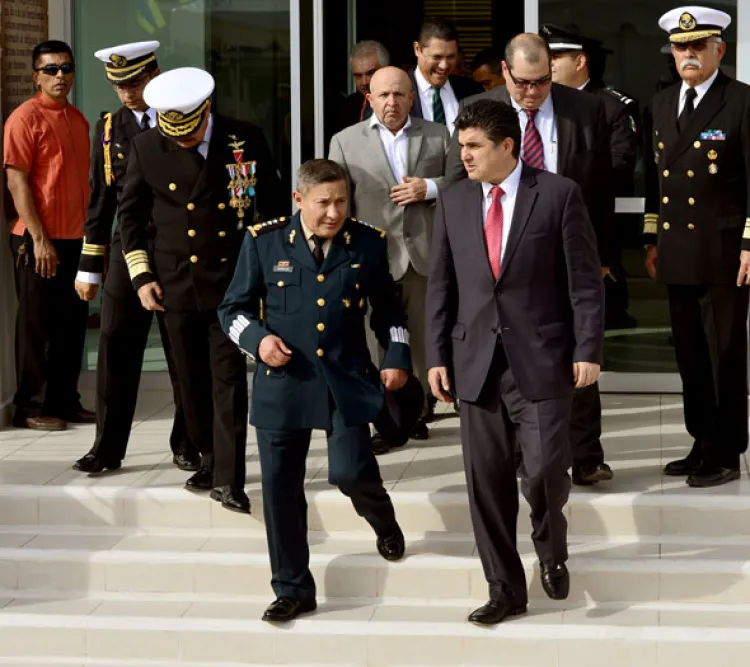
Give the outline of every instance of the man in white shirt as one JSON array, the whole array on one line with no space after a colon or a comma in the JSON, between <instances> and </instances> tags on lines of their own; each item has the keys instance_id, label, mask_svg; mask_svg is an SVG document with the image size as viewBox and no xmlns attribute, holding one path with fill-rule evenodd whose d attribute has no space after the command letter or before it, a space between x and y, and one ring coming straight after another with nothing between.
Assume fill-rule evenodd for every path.
<instances>
[{"instance_id":1,"label":"man in white shirt","mask_svg":"<svg viewBox=\"0 0 750 667\"><path fill-rule=\"evenodd\" d=\"M463 160L468 176L439 193L434 225L426 309L426 353L431 391L446 403L457 397L461 402L461 435L471 514L478 550L489 587L489 602L471 614L469 621L487 626L526 612L528 595L523 565L517 550L518 493L514 453L521 452L521 489L531 508L534 546L540 562L542 587L551 599L565 599L569 592L565 508L571 485L567 470L572 461L568 431L574 389L592 386L598 378L603 348L603 291L593 232L579 186L572 181L529 166L519 160L521 135L515 110L509 104L485 98L466 106L455 121Z\"/></svg>"},{"instance_id":2,"label":"man in white shirt","mask_svg":"<svg viewBox=\"0 0 750 667\"><path fill-rule=\"evenodd\" d=\"M409 73L416 96L411 116L419 117L445 125L452 132L460 101L469 96L480 93L482 88L473 81L465 77L453 76L458 58L458 34L454 25L445 19L435 17L426 19L422 24L418 40L414 42L414 52L417 59L417 67Z\"/></svg>"},{"instance_id":3,"label":"man in white shirt","mask_svg":"<svg viewBox=\"0 0 750 667\"><path fill-rule=\"evenodd\" d=\"M412 360L415 374L427 390L423 343L424 304L435 199L444 174L446 155L450 139L447 129L443 126L409 115L414 97L407 74L394 66L377 70L370 83L369 100L374 112L372 118L344 130L332 138L329 157L346 169L350 190L350 212L354 216L387 231L391 273L400 290L411 337ZM426 420L429 408L426 400L423 419L416 426L412 437L425 440L428 436ZM387 443L376 437L376 451L383 452L391 446L404 443Z\"/></svg>"}]
</instances>

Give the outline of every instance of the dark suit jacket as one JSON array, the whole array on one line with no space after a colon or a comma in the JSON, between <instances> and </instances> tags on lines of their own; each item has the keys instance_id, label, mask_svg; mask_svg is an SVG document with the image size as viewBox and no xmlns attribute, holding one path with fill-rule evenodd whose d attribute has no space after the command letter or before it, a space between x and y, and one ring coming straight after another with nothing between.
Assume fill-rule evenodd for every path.
<instances>
[{"instance_id":1,"label":"dark suit jacket","mask_svg":"<svg viewBox=\"0 0 750 667\"><path fill-rule=\"evenodd\" d=\"M355 92L345 97L339 102L336 127L334 129L335 133L362 121L370 118L372 114L372 108L359 91Z\"/></svg>"},{"instance_id":2,"label":"dark suit jacket","mask_svg":"<svg viewBox=\"0 0 750 667\"><path fill-rule=\"evenodd\" d=\"M482 90L482 86L470 79L464 77L450 76L449 82L454 93L459 103L467 97L479 94ZM424 118L418 86L416 79L414 70L410 70L408 73L415 96L413 106L410 113L415 117Z\"/></svg>"},{"instance_id":3,"label":"dark suit jacket","mask_svg":"<svg viewBox=\"0 0 750 667\"><path fill-rule=\"evenodd\" d=\"M733 284L736 280L741 250L750 250L750 142L750 87L720 73L696 108L684 132L678 132L677 119L680 84L674 85L656 94L653 100L649 125L645 130L646 200L645 243L658 245L657 279L665 284L685 285Z\"/></svg>"},{"instance_id":4,"label":"dark suit jacket","mask_svg":"<svg viewBox=\"0 0 750 667\"><path fill-rule=\"evenodd\" d=\"M154 128L133 139L118 216L122 246L134 289L158 279L164 293L163 305L168 309L180 311L210 310L218 307L231 280L246 228L262 215L270 217L288 209L288 195L284 194L268 145L260 129L247 123L215 116L207 158L200 168L189 152ZM242 162L255 162L257 181L250 208L240 211L231 207L228 166L236 163L232 145L235 141L244 142ZM154 224L153 262L144 263L142 252L148 249L147 226L150 219Z\"/></svg>"},{"instance_id":5,"label":"dark suit jacket","mask_svg":"<svg viewBox=\"0 0 750 667\"><path fill-rule=\"evenodd\" d=\"M575 361L602 363L604 302L603 284L595 250L595 239L578 186L572 180L524 166L498 282L490 269L484 238L481 185L465 178L440 193L435 217L426 306L426 359L428 368L442 366L449 367L458 399L476 402L486 382L499 336L521 395L532 401L565 396L574 390L572 366Z\"/></svg>"},{"instance_id":6,"label":"dark suit jacket","mask_svg":"<svg viewBox=\"0 0 750 667\"><path fill-rule=\"evenodd\" d=\"M551 91L557 128L558 154L558 173L573 180L580 186L596 236L602 266L608 266L615 258L614 214L614 189L610 143L610 133L603 104L596 96L553 83ZM447 163L446 184L467 177L461 160L457 137L455 132ZM478 99L488 98L510 103L509 93L505 85L464 100L461 107Z\"/></svg>"}]
</instances>

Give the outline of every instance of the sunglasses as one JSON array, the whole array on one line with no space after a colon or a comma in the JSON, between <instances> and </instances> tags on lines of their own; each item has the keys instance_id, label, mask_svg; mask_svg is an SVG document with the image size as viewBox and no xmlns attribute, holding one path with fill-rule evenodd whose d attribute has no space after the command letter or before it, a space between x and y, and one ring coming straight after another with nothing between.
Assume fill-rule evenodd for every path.
<instances>
[{"instance_id":1,"label":"sunglasses","mask_svg":"<svg viewBox=\"0 0 750 667\"><path fill-rule=\"evenodd\" d=\"M541 78L533 80L517 79L509 68L508 72L512 81L518 88L529 89L533 87L540 89L550 84L552 80L551 74Z\"/></svg>"},{"instance_id":2,"label":"sunglasses","mask_svg":"<svg viewBox=\"0 0 750 667\"><path fill-rule=\"evenodd\" d=\"M72 63L65 63L61 65L49 64L35 69L34 71L43 73L49 76L56 76L61 70L66 75L71 74L75 72L75 65Z\"/></svg>"}]
</instances>

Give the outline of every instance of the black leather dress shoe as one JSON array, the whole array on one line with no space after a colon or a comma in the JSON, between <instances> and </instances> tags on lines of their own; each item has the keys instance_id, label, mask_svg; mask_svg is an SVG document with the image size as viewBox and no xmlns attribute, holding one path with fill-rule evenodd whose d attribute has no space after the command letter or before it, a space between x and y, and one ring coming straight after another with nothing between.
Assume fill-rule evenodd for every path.
<instances>
[{"instance_id":1,"label":"black leather dress shoe","mask_svg":"<svg viewBox=\"0 0 750 667\"><path fill-rule=\"evenodd\" d=\"M250 514L250 501L243 489L227 485L213 488L210 493L210 497L214 500L221 503L222 507L229 510L241 513Z\"/></svg>"},{"instance_id":2,"label":"black leather dress shoe","mask_svg":"<svg viewBox=\"0 0 750 667\"><path fill-rule=\"evenodd\" d=\"M506 599L502 600L491 600L481 607L473 611L468 618L469 622L479 625L494 625L501 622L506 618L521 615L527 613L527 605L521 605L517 604L511 599Z\"/></svg>"},{"instance_id":3,"label":"black leather dress shoe","mask_svg":"<svg viewBox=\"0 0 750 667\"><path fill-rule=\"evenodd\" d=\"M573 469L572 480L574 484L581 486L589 486L597 483L601 481L608 481L613 479L613 473L610 467L605 462L600 464L582 466Z\"/></svg>"},{"instance_id":4,"label":"black leather dress shoe","mask_svg":"<svg viewBox=\"0 0 750 667\"><path fill-rule=\"evenodd\" d=\"M554 566L548 566L540 564L542 586L545 592L551 599L558 600L566 600L569 594L570 582L569 573L565 564Z\"/></svg>"},{"instance_id":5,"label":"black leather dress shoe","mask_svg":"<svg viewBox=\"0 0 750 667\"><path fill-rule=\"evenodd\" d=\"M315 599L305 600L299 600L288 597L280 597L267 608L262 617L262 621L275 622L288 622L293 620L301 614L311 612L315 610L317 606Z\"/></svg>"},{"instance_id":6,"label":"black leather dress shoe","mask_svg":"<svg viewBox=\"0 0 750 667\"><path fill-rule=\"evenodd\" d=\"M117 470L121 468L121 461L107 461L91 453L89 453L75 462L72 469L91 474L97 474L107 470Z\"/></svg>"},{"instance_id":7,"label":"black leather dress shoe","mask_svg":"<svg viewBox=\"0 0 750 667\"><path fill-rule=\"evenodd\" d=\"M201 468L185 482L185 489L193 491L210 491L213 487L213 477L212 470L208 468Z\"/></svg>"},{"instance_id":8,"label":"black leather dress shoe","mask_svg":"<svg viewBox=\"0 0 750 667\"><path fill-rule=\"evenodd\" d=\"M70 413L61 414L56 416L68 423L75 424L96 424L96 413L92 411L84 409L80 404L77 409Z\"/></svg>"},{"instance_id":9,"label":"black leather dress shoe","mask_svg":"<svg viewBox=\"0 0 750 667\"><path fill-rule=\"evenodd\" d=\"M185 471L198 471L200 467L200 455L193 453L186 453L182 452L173 455L173 464L179 469Z\"/></svg>"},{"instance_id":10,"label":"black leather dress shoe","mask_svg":"<svg viewBox=\"0 0 750 667\"><path fill-rule=\"evenodd\" d=\"M412 430L410 436L411 439L423 441L429 439L429 431L426 422L424 418L420 417L417 421Z\"/></svg>"},{"instance_id":11,"label":"black leather dress shoe","mask_svg":"<svg viewBox=\"0 0 750 667\"><path fill-rule=\"evenodd\" d=\"M395 443L385 438L379 433L376 432L371 439L372 443L373 453L376 455L382 455L387 453L396 448L403 446L406 443Z\"/></svg>"},{"instance_id":12,"label":"black leather dress shoe","mask_svg":"<svg viewBox=\"0 0 750 667\"><path fill-rule=\"evenodd\" d=\"M670 462L665 466L663 471L666 476L689 476L695 474L700 469L701 465L700 459L689 456L688 457Z\"/></svg>"},{"instance_id":13,"label":"black leather dress shoe","mask_svg":"<svg viewBox=\"0 0 750 667\"><path fill-rule=\"evenodd\" d=\"M715 468L702 467L688 477L687 483L690 487L699 488L705 488L723 485L740 479L741 475L740 470L719 467Z\"/></svg>"},{"instance_id":14,"label":"black leather dress shoe","mask_svg":"<svg viewBox=\"0 0 750 667\"><path fill-rule=\"evenodd\" d=\"M391 533L385 536L378 536L376 544L378 552L383 558L389 561L397 561L403 558L405 551L405 538L399 526L396 526L395 530Z\"/></svg>"}]
</instances>

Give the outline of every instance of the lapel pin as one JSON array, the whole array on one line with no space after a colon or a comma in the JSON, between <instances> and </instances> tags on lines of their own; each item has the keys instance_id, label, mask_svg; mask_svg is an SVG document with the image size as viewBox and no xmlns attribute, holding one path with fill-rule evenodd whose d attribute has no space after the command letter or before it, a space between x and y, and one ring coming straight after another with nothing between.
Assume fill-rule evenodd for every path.
<instances>
[{"instance_id":1,"label":"lapel pin","mask_svg":"<svg viewBox=\"0 0 750 667\"><path fill-rule=\"evenodd\" d=\"M294 229L290 231L289 238L289 242L292 246L294 243L294 242L296 234L296 229L295 231Z\"/></svg>"}]
</instances>

